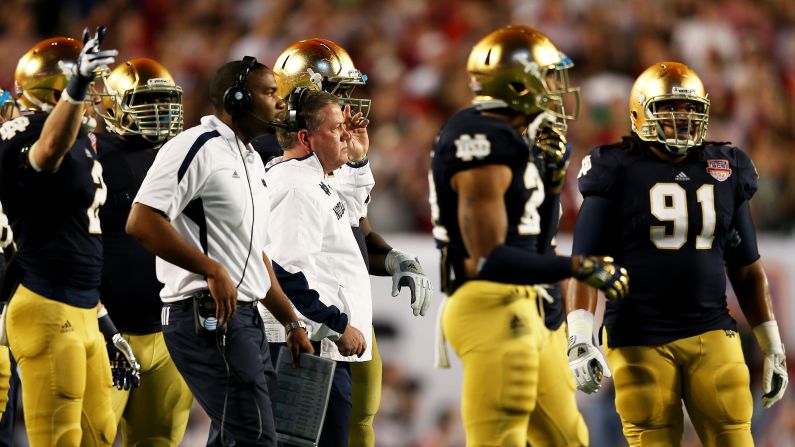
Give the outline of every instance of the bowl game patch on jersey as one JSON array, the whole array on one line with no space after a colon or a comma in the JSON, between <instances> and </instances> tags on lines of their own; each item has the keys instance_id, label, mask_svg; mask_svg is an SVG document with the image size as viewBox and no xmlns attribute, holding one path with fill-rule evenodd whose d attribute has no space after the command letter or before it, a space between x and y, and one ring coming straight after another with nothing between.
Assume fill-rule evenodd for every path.
<instances>
[{"instance_id":1,"label":"bowl game patch on jersey","mask_svg":"<svg viewBox=\"0 0 795 447\"><path fill-rule=\"evenodd\" d=\"M723 182L729 178L732 172L729 166L729 160L707 160L707 172L713 177L719 181Z\"/></svg>"}]
</instances>

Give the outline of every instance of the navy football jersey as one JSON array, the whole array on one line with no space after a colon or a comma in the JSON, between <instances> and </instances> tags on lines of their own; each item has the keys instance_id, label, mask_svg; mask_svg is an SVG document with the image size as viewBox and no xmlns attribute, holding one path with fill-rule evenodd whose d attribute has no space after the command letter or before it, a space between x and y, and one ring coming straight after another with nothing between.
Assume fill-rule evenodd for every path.
<instances>
[{"instance_id":1,"label":"navy football jersey","mask_svg":"<svg viewBox=\"0 0 795 447\"><path fill-rule=\"evenodd\" d=\"M275 135L269 134L265 134L255 138L250 142L254 150L259 153L262 160L265 165L271 158L282 156L283 154L283 150L279 145Z\"/></svg>"},{"instance_id":2,"label":"navy football jersey","mask_svg":"<svg viewBox=\"0 0 795 447\"><path fill-rule=\"evenodd\" d=\"M541 230L541 217L537 209L544 201L544 186L527 144L518 132L505 121L483 114L475 108L468 108L454 114L442 128L437 138L432 156L430 179L430 201L434 223L433 234L438 247L444 251L442 270L447 283L444 291L451 294L464 280L455 277L455 272L460 270L468 254L463 242L458 222L458 194L451 188L451 179L457 172L486 165L505 165L512 170L512 181L504 197L504 201L508 219L508 231L505 244L535 252L544 251L547 247L539 247L537 238ZM559 326L562 319L562 301L556 300L549 308L550 320L546 323Z\"/></svg>"},{"instance_id":3,"label":"navy football jersey","mask_svg":"<svg viewBox=\"0 0 795 447\"><path fill-rule=\"evenodd\" d=\"M631 280L629 295L622 300L607 302L605 321L610 346L656 345L718 329L737 329L727 309L724 251L736 208L752 197L757 187L757 173L749 157L739 149L723 145L709 144L691 151L681 163L660 160L644 145L627 141L623 144L596 148L584 160L579 176L579 187L583 197L596 196L607 198L612 203L608 254L628 270Z\"/></svg>"},{"instance_id":4,"label":"navy football jersey","mask_svg":"<svg viewBox=\"0 0 795 447\"><path fill-rule=\"evenodd\" d=\"M36 172L27 162L28 149L38 140L48 114L36 113L5 122L0 127L0 199L11 224L18 250L15 257L24 273L22 283L37 293L80 307L93 307L97 304L98 292L91 292L99 286L102 267L102 248L99 209L105 201L106 193L101 166L96 157L94 146L88 136L81 132L55 172ZM64 286L89 292L78 297L71 293L50 293Z\"/></svg>"},{"instance_id":5,"label":"navy football jersey","mask_svg":"<svg viewBox=\"0 0 795 447\"><path fill-rule=\"evenodd\" d=\"M102 301L118 329L126 333L145 334L161 331L160 315L162 306L159 293L163 286L157 279L155 268L155 256L125 232L125 225L135 197L147 172L155 158L159 144L149 142L139 137L127 137L106 133L96 133L97 151L104 170L104 176L107 188L107 200L100 212L104 251L104 267L100 289Z\"/></svg>"}]
</instances>

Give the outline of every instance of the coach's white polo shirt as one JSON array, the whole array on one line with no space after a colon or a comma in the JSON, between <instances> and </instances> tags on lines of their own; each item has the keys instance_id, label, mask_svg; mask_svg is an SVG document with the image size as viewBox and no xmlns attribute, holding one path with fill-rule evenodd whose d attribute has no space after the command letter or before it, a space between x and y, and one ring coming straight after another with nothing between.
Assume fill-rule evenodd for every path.
<instances>
[{"instance_id":1,"label":"coach's white polo shirt","mask_svg":"<svg viewBox=\"0 0 795 447\"><path fill-rule=\"evenodd\" d=\"M375 183L374 177L368 160L363 166L353 167L347 164L341 167L334 172L333 178L336 183L339 194L346 206L346 211L348 215L350 226L354 227L358 227L361 219L367 216L367 210L370 200L370 195Z\"/></svg>"},{"instance_id":2,"label":"coach's white polo shirt","mask_svg":"<svg viewBox=\"0 0 795 447\"><path fill-rule=\"evenodd\" d=\"M177 231L187 242L224 266L235 285L243 278L238 290L238 301L251 301L264 298L270 286L270 280L262 255L268 232L270 205L263 164L258 153L238 139L230 128L213 115L202 117L201 124L177 135L161 148L134 201L162 211ZM167 303L184 299L193 292L207 288L206 278L169 263L158 257L156 262L157 278L165 285L160 294L162 301Z\"/></svg>"},{"instance_id":3,"label":"coach's white polo shirt","mask_svg":"<svg viewBox=\"0 0 795 447\"><path fill-rule=\"evenodd\" d=\"M269 241L265 250L274 262L278 263L289 273L303 272L309 287L317 291L323 306L333 306L348 316L349 324L361 331L367 341L367 349L361 357L340 355L336 345L327 338L322 338L320 356L345 361L367 361L371 359L372 321L372 306L369 275L351 228L344 202L338 194L334 182L324 174L320 162L314 154L306 157L290 159L271 166L265 176L271 195L271 221L269 227ZM310 321L306 322L313 325L313 339L340 334L323 325L319 326Z\"/></svg>"}]
</instances>

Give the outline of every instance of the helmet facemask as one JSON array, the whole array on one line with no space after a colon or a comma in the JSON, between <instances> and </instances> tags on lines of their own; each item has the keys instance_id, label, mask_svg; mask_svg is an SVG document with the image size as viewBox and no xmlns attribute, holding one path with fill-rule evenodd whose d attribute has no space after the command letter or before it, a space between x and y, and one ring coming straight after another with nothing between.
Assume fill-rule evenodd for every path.
<instances>
[{"instance_id":1,"label":"helmet facemask","mask_svg":"<svg viewBox=\"0 0 795 447\"><path fill-rule=\"evenodd\" d=\"M543 91L535 97L536 106L551 116L555 118L553 125L563 130L567 129L567 121L576 119L579 115L580 103L580 88L572 87L569 80L569 71L573 66L572 60L560 52L561 61L551 66L546 67L541 70L539 78L543 87ZM567 113L566 102L570 103L570 113Z\"/></svg>"},{"instance_id":2,"label":"helmet facemask","mask_svg":"<svg viewBox=\"0 0 795 447\"><path fill-rule=\"evenodd\" d=\"M336 76L324 78L322 82L322 90L326 91L338 97L343 105L349 105L351 108L351 114L362 113L365 120L369 115L371 102L370 98L360 98L352 97L353 90L359 85L365 85L368 78L357 69L352 69L347 76Z\"/></svg>"},{"instance_id":3,"label":"helmet facemask","mask_svg":"<svg viewBox=\"0 0 795 447\"><path fill-rule=\"evenodd\" d=\"M645 116L645 124L636 132L646 140L657 141L665 146L666 150L675 155L684 155L692 148L702 145L707 129L710 103L707 98L676 94L667 94L648 99L644 108ZM665 130L666 127L671 129L667 135ZM680 103L679 107L673 106ZM686 108L680 107L687 104Z\"/></svg>"},{"instance_id":4,"label":"helmet facemask","mask_svg":"<svg viewBox=\"0 0 795 447\"><path fill-rule=\"evenodd\" d=\"M164 78L150 78L145 83L122 92L114 90L110 82L105 77L103 97L104 109L97 112L104 118L109 131L122 135L134 134L139 135L149 142L163 142L175 136L183 130L184 113L182 103L182 88L174 84L172 80Z\"/></svg>"},{"instance_id":5,"label":"helmet facemask","mask_svg":"<svg viewBox=\"0 0 795 447\"><path fill-rule=\"evenodd\" d=\"M16 103L8 91L0 90L0 123L13 119L18 113L18 111Z\"/></svg>"}]
</instances>

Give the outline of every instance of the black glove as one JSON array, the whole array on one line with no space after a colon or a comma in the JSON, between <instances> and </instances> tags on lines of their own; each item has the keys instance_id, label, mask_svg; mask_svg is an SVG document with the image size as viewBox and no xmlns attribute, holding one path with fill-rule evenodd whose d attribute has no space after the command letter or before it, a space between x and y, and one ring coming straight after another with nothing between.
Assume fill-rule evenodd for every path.
<instances>
[{"instance_id":1,"label":"black glove","mask_svg":"<svg viewBox=\"0 0 795 447\"><path fill-rule=\"evenodd\" d=\"M562 186L568 168L571 149L562 130L553 126L548 126L543 128L539 131L534 144L533 152L536 157L540 157L542 164L542 177L545 184L549 189L554 190Z\"/></svg>"},{"instance_id":2,"label":"black glove","mask_svg":"<svg viewBox=\"0 0 795 447\"><path fill-rule=\"evenodd\" d=\"M614 263L612 257L582 256L576 256L579 260L579 267L573 276L577 279L603 291L607 298L612 300L621 299L626 296L629 290L629 277L626 269Z\"/></svg>"},{"instance_id":3,"label":"black glove","mask_svg":"<svg viewBox=\"0 0 795 447\"><path fill-rule=\"evenodd\" d=\"M140 366L128 342L124 339L111 320L109 315L106 314L98 318L99 327L105 338L109 356L114 386L118 389L128 390L140 386Z\"/></svg>"}]
</instances>

